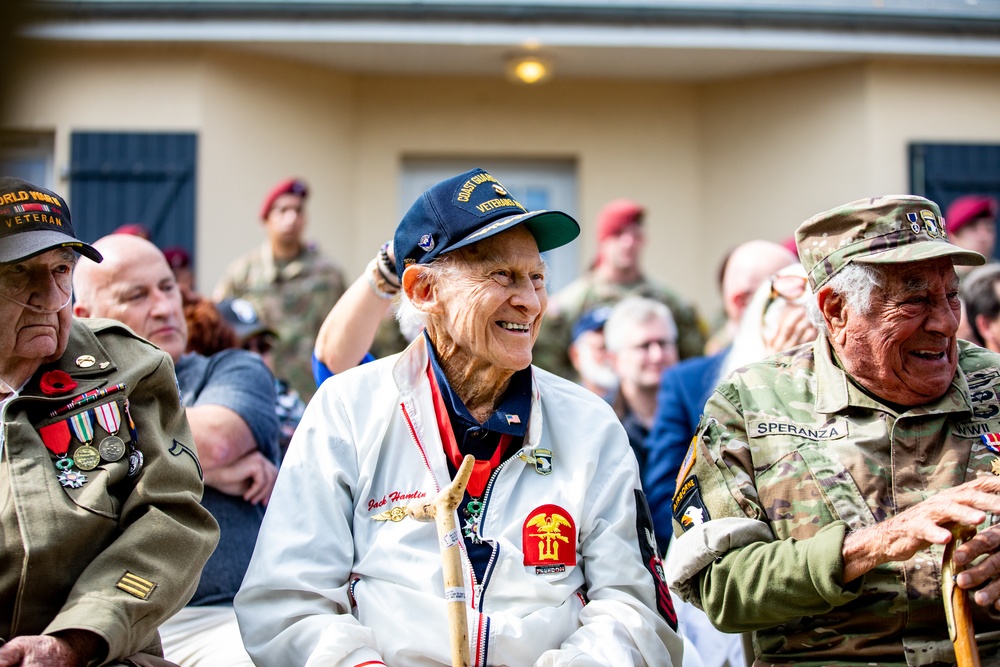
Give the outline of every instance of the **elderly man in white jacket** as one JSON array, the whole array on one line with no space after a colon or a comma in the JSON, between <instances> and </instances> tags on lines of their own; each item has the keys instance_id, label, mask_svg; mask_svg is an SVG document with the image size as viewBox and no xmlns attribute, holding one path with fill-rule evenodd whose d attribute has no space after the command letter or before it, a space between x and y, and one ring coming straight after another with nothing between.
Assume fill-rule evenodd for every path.
<instances>
[{"instance_id":1,"label":"elderly man in white jacket","mask_svg":"<svg viewBox=\"0 0 1000 667\"><path fill-rule=\"evenodd\" d=\"M450 483L465 454L477 459L459 510L470 665L680 666L682 645L656 549L652 526L627 438L609 405L575 385L529 365L546 304L545 265L539 253L569 242L580 233L576 221L561 212L527 211L488 173L477 169L439 183L420 196L395 232L396 274L373 267L373 289L382 294L378 281L399 279L406 298L404 312L422 318L426 332L401 354L345 372L326 382L308 406L285 458L236 607L246 646L258 666L440 666L452 664L440 544L435 526L406 517L406 506L431 500Z\"/></svg>"}]
</instances>

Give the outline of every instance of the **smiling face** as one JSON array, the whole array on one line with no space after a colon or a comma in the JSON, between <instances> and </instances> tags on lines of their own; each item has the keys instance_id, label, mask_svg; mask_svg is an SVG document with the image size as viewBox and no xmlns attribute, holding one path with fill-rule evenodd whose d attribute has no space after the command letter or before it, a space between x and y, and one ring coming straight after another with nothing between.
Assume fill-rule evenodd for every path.
<instances>
[{"instance_id":1,"label":"smiling face","mask_svg":"<svg viewBox=\"0 0 1000 667\"><path fill-rule=\"evenodd\" d=\"M100 240L95 245L105 257L101 265L88 266L76 275L77 301L74 312L81 317L103 317L117 320L129 326L134 332L163 349L176 361L186 350L188 333L183 311L182 297L175 278L161 251L153 244L137 237L115 234Z\"/></svg>"},{"instance_id":2,"label":"smiling face","mask_svg":"<svg viewBox=\"0 0 1000 667\"><path fill-rule=\"evenodd\" d=\"M456 361L470 368L490 368L502 376L507 376L530 365L532 358L531 349L537 337L547 302L544 265L533 236L522 226L453 252L455 274L435 282L436 307L428 322L428 330L443 365Z\"/></svg>"},{"instance_id":3,"label":"smiling face","mask_svg":"<svg viewBox=\"0 0 1000 667\"><path fill-rule=\"evenodd\" d=\"M2 362L0 377L6 381L20 384L42 364L58 358L66 348L72 320L72 311L69 305L72 275L77 258L73 251L66 249L54 249L23 261L0 265L0 285L6 298L0 299L0 318L6 325L0 333L0 358Z\"/></svg>"},{"instance_id":4,"label":"smiling face","mask_svg":"<svg viewBox=\"0 0 1000 667\"><path fill-rule=\"evenodd\" d=\"M903 406L921 405L940 398L947 391L954 376L958 362L956 338L960 315L958 280L950 259L943 258L894 265L886 272L886 285L873 290L870 313L860 314L845 306L841 309L842 319L828 317L833 345L849 374L866 389L884 400Z\"/></svg>"}]
</instances>

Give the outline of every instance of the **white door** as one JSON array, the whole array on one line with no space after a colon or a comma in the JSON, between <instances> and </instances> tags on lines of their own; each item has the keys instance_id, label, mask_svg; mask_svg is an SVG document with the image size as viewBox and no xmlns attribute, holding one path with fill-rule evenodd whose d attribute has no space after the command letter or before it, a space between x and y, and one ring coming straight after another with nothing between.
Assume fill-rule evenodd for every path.
<instances>
[{"instance_id":1,"label":"white door","mask_svg":"<svg viewBox=\"0 0 1000 667\"><path fill-rule=\"evenodd\" d=\"M463 159L429 158L404 159L401 185L399 214L400 218L426 189L438 182L477 167L483 168L491 174L529 210L559 210L576 218L577 202L576 175L575 163L567 160L525 160L474 158ZM543 254L549 266L548 290L551 295L574 279L579 273L578 240Z\"/></svg>"}]
</instances>

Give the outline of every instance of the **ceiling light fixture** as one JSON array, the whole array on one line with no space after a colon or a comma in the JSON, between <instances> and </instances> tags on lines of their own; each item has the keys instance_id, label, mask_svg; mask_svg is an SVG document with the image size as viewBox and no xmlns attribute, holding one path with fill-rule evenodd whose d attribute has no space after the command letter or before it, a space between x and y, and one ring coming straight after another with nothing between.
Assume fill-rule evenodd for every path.
<instances>
[{"instance_id":1,"label":"ceiling light fixture","mask_svg":"<svg viewBox=\"0 0 1000 667\"><path fill-rule=\"evenodd\" d=\"M511 81L528 85L540 84L552 77L552 67L549 62L535 55L511 57L507 62L507 75Z\"/></svg>"}]
</instances>

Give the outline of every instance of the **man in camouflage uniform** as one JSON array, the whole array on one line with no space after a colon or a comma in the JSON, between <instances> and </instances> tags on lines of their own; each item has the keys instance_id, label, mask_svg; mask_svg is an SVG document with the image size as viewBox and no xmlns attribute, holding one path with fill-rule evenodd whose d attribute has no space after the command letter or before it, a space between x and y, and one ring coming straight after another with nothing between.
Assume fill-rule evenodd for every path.
<instances>
[{"instance_id":1,"label":"man in camouflage uniform","mask_svg":"<svg viewBox=\"0 0 1000 667\"><path fill-rule=\"evenodd\" d=\"M695 309L673 290L650 280L642 273L639 261L644 242L642 223L645 212L642 206L632 201L623 199L611 202L602 209L598 222L598 253L594 266L551 298L542 330L534 351L536 364L564 377L576 379L576 374L567 355L574 323L585 313L598 306L614 304L629 296L645 297L664 303L673 315L678 328L678 350L681 359L702 355L707 333Z\"/></svg>"},{"instance_id":2,"label":"man in camouflage uniform","mask_svg":"<svg viewBox=\"0 0 1000 667\"><path fill-rule=\"evenodd\" d=\"M306 402L317 389L312 378L311 357L317 333L326 315L344 292L345 282L340 268L321 254L314 245L305 241L303 234L306 223L305 202L309 192L306 184L298 179L290 179L280 183L267 194L260 213L268 237L263 245L232 263L214 294L216 302L228 298L245 298L253 304L266 325L278 334L273 349L274 366Z\"/></svg>"},{"instance_id":3,"label":"man in camouflage uniform","mask_svg":"<svg viewBox=\"0 0 1000 667\"><path fill-rule=\"evenodd\" d=\"M815 295L810 315L822 334L814 341L739 370L720 385L711 399L680 473L673 508L676 541L669 554L668 579L674 592L704 608L715 625L726 632L752 632L757 665L954 665L940 588L943 545L950 540L949 522L978 527L978 535L955 550L959 568L1000 546L1000 480L990 472L1000 468L986 434L1000 432L1000 356L955 339L959 316L958 281L953 265L982 264L983 257L948 243L937 205L923 198L902 196L859 201L815 216L797 230L797 245ZM981 654L996 660L1000 645L999 580L970 594ZM972 589L1000 574L1000 564L986 559L957 576L958 587Z\"/></svg>"}]
</instances>

